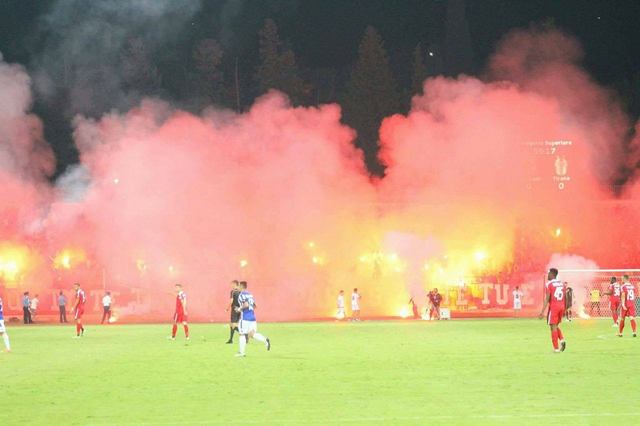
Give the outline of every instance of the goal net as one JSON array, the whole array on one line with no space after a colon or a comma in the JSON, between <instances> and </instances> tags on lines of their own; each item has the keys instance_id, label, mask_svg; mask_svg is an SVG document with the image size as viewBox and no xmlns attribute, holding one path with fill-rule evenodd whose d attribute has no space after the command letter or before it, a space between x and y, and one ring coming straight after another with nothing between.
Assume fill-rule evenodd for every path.
<instances>
[{"instance_id":1,"label":"goal net","mask_svg":"<svg viewBox=\"0 0 640 426\"><path fill-rule=\"evenodd\" d=\"M628 275L631 282L637 284L640 280L640 269L559 269L558 278L567 283L567 286L573 289L573 303L572 308L573 314L585 318L611 318L612 314L610 306L610 297L604 294L608 292L612 277L616 277L618 283L622 283L624 275ZM636 298L636 303L640 303L640 299Z\"/></svg>"}]
</instances>

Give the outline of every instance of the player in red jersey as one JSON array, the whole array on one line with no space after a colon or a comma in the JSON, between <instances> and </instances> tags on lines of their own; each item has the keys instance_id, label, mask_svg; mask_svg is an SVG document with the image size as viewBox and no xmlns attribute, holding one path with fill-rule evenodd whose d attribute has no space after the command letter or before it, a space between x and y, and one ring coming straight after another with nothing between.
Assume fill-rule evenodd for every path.
<instances>
[{"instance_id":1,"label":"player in red jersey","mask_svg":"<svg viewBox=\"0 0 640 426\"><path fill-rule=\"evenodd\" d=\"M553 347L555 352L560 352L566 350L566 343L563 334L559 327L561 321L565 310L565 287L563 282L557 278L559 271L555 268L551 268L548 273L548 281L546 284L543 307L539 315L540 319L543 319L545 308L549 307L547 314L547 321L551 331L551 336Z\"/></svg>"},{"instance_id":2,"label":"player in red jersey","mask_svg":"<svg viewBox=\"0 0 640 426\"><path fill-rule=\"evenodd\" d=\"M635 303L636 295L636 288L629 280L629 275L623 275L623 282L621 286L621 315L619 325L619 332L618 336L622 338L622 334L625 324L625 318L629 317L633 334L633 337L636 337L636 319L635 321L636 311Z\"/></svg>"},{"instance_id":3,"label":"player in red jersey","mask_svg":"<svg viewBox=\"0 0 640 426\"><path fill-rule=\"evenodd\" d=\"M615 327L619 322L619 314L621 298L621 285L617 281L616 277L614 275L610 280L610 284L607 291L602 294L605 295L609 295L610 307Z\"/></svg>"},{"instance_id":4,"label":"player in red jersey","mask_svg":"<svg viewBox=\"0 0 640 426\"><path fill-rule=\"evenodd\" d=\"M186 339L189 340L189 330L187 320L187 301L185 292L182 289L182 284L175 284L176 294L176 304L174 316L174 323L173 325L171 339L174 340L177 332L178 324L182 322Z\"/></svg>"},{"instance_id":5,"label":"player in red jersey","mask_svg":"<svg viewBox=\"0 0 640 426\"><path fill-rule=\"evenodd\" d=\"M442 300L442 296L439 293L437 288L434 288L430 293L429 291L428 298L430 303L429 314L429 320L435 319L440 320L440 304Z\"/></svg>"},{"instance_id":6,"label":"player in red jersey","mask_svg":"<svg viewBox=\"0 0 640 426\"><path fill-rule=\"evenodd\" d=\"M74 313L74 317L76 325L76 331L77 333L75 337L78 338L83 336L85 331L82 322L82 317L84 313L84 309L86 301L86 297L84 291L80 287L79 283L74 283L75 297L75 303L72 312Z\"/></svg>"}]
</instances>

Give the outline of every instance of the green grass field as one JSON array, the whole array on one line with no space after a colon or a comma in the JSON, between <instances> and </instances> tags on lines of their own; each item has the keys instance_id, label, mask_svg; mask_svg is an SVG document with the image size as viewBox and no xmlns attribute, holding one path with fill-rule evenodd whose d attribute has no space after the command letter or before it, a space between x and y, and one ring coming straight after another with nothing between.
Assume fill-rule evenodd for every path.
<instances>
[{"instance_id":1,"label":"green grass field","mask_svg":"<svg viewBox=\"0 0 640 426\"><path fill-rule=\"evenodd\" d=\"M461 320L446 322L279 323L260 324L260 331L270 337L274 345L270 353L258 342L249 344L246 358L234 358L238 345L224 345L229 331L220 324L192 324L192 339L187 345L180 334L176 341L167 340L169 325L138 325L88 326L86 338L75 340L73 326L7 326L14 352L0 355L0 424L93 425L284 424L589 424L640 423L640 338L617 338L609 321L580 321L562 325L569 345L565 353L553 354L544 320Z\"/></svg>"}]
</instances>

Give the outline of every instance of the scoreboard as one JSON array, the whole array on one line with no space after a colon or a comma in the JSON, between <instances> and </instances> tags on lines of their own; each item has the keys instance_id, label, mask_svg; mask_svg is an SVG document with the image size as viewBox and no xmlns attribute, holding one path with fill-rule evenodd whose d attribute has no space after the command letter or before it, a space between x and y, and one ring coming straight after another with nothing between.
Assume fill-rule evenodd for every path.
<instances>
[{"instance_id":1,"label":"scoreboard","mask_svg":"<svg viewBox=\"0 0 640 426\"><path fill-rule=\"evenodd\" d=\"M546 140L542 141L534 141L526 142L525 145L529 153L527 166L529 170L530 178L529 188L536 189L547 189L552 187L560 191L567 190L571 184L571 166L570 162L572 151L574 145L571 140Z\"/></svg>"}]
</instances>

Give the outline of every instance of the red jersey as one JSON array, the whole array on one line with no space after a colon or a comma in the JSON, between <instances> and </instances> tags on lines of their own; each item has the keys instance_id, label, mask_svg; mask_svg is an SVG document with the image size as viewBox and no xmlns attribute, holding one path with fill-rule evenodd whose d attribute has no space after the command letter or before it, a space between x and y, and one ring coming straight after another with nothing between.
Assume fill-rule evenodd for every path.
<instances>
[{"instance_id":1,"label":"red jersey","mask_svg":"<svg viewBox=\"0 0 640 426\"><path fill-rule=\"evenodd\" d=\"M175 312L178 314L184 314L183 300L186 304L186 293L185 295L184 291L181 291L177 294L176 299L176 305Z\"/></svg>"},{"instance_id":2,"label":"red jersey","mask_svg":"<svg viewBox=\"0 0 640 426\"><path fill-rule=\"evenodd\" d=\"M441 302L442 298L442 297L439 293L435 293L431 292L430 294L429 292L429 298L432 304L436 306L439 306Z\"/></svg>"},{"instance_id":3,"label":"red jersey","mask_svg":"<svg viewBox=\"0 0 640 426\"><path fill-rule=\"evenodd\" d=\"M621 286L622 301L627 309L635 305L636 291L635 286L631 283L623 283Z\"/></svg>"},{"instance_id":4,"label":"red jersey","mask_svg":"<svg viewBox=\"0 0 640 426\"><path fill-rule=\"evenodd\" d=\"M611 294L609 295L610 301L617 302L621 301L620 300L621 294L621 285L617 282L616 282L609 285L609 290L608 290Z\"/></svg>"},{"instance_id":5,"label":"red jersey","mask_svg":"<svg viewBox=\"0 0 640 426\"><path fill-rule=\"evenodd\" d=\"M549 305L551 310L565 310L565 295L566 289L562 281L556 278L546 283L546 293L550 296Z\"/></svg>"},{"instance_id":6,"label":"red jersey","mask_svg":"<svg viewBox=\"0 0 640 426\"><path fill-rule=\"evenodd\" d=\"M82 289L78 289L75 296L76 300L76 308L79 309L83 309L86 302L86 299L84 291Z\"/></svg>"}]
</instances>

